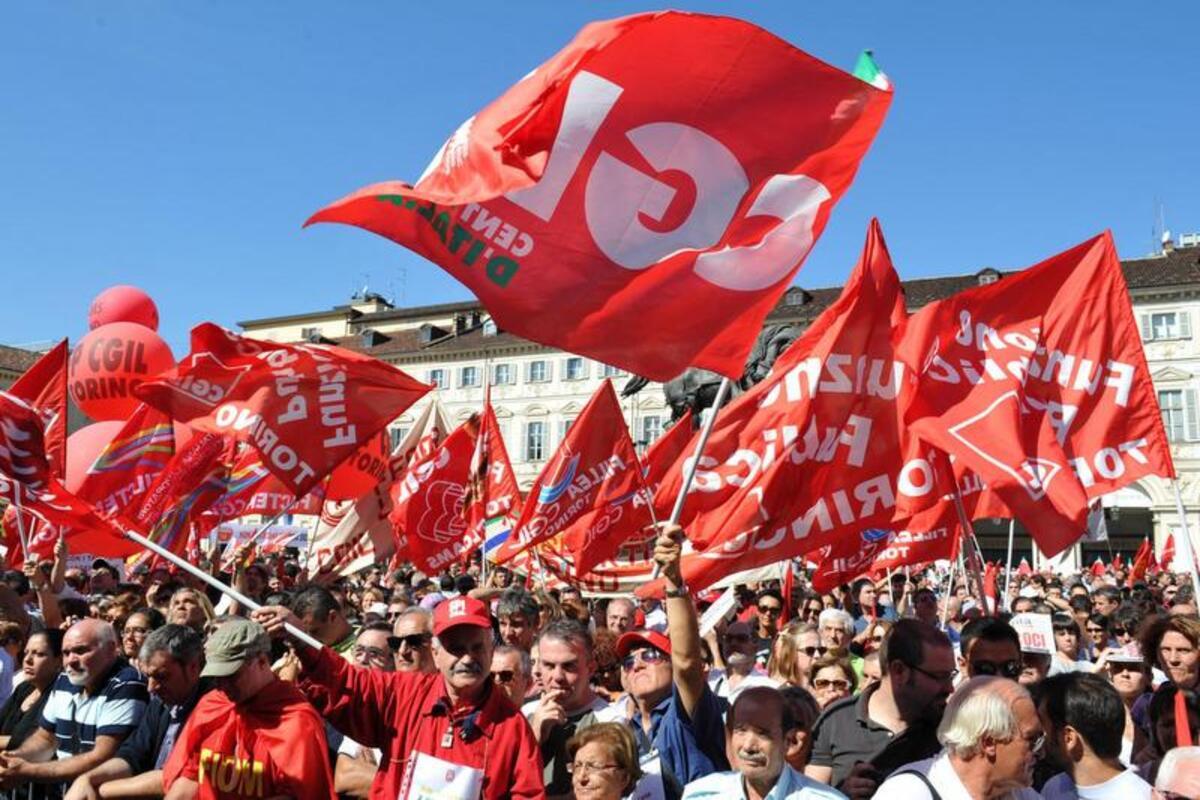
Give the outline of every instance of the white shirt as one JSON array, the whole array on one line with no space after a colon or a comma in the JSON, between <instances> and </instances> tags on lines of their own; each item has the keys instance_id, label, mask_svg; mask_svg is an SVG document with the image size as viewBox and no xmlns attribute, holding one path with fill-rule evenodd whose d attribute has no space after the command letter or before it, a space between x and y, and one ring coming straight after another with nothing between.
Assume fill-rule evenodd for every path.
<instances>
[{"instance_id":1,"label":"white shirt","mask_svg":"<svg viewBox=\"0 0 1200 800\"><path fill-rule=\"evenodd\" d=\"M1043 788L1042 795L1043 800L1150 800L1152 787L1133 770L1127 770L1102 783L1089 786L1077 786L1066 772L1049 779Z\"/></svg>"},{"instance_id":2,"label":"white shirt","mask_svg":"<svg viewBox=\"0 0 1200 800\"><path fill-rule=\"evenodd\" d=\"M895 772L881 785L873 796L873 800L929 800L932 796L924 782L915 775L896 773L905 772L918 772L925 775L943 800L973 800L944 751L937 757L905 765ZM1031 788L1023 788L1000 796L997 800L1040 800L1040 795Z\"/></svg>"},{"instance_id":3,"label":"white shirt","mask_svg":"<svg viewBox=\"0 0 1200 800\"><path fill-rule=\"evenodd\" d=\"M777 782L764 800L846 800L845 795L825 784L805 776L785 764ZM689 783L684 788L682 800L746 800L747 796L741 774L735 771L710 774Z\"/></svg>"}]
</instances>

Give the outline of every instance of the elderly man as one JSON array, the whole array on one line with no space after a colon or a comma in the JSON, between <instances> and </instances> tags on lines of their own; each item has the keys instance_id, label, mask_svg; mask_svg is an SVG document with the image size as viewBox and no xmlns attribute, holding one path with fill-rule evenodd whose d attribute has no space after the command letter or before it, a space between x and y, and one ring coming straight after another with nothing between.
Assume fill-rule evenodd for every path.
<instances>
[{"instance_id":1,"label":"elderly man","mask_svg":"<svg viewBox=\"0 0 1200 800\"><path fill-rule=\"evenodd\" d=\"M1152 795L1153 800L1189 800L1200 796L1200 747L1176 747L1167 753L1159 767Z\"/></svg>"},{"instance_id":2,"label":"elderly man","mask_svg":"<svg viewBox=\"0 0 1200 800\"><path fill-rule=\"evenodd\" d=\"M748 800L770 797L774 800L844 800L844 795L826 785L805 776L787 764L786 757L790 748L795 746L799 727L790 705L778 690L770 687L757 686L746 688L735 701L726 720L726 747L733 771L714 773L689 783L684 789L683 800L698 800L710 798L722 800Z\"/></svg>"},{"instance_id":3,"label":"elderly man","mask_svg":"<svg viewBox=\"0 0 1200 800\"><path fill-rule=\"evenodd\" d=\"M109 623L86 618L72 626L64 636L62 648L64 670L55 683L43 709L39 727L16 751L0 753L0 779L7 788L32 782L54 784L64 791L75 778L114 756L121 744L141 722L148 700L145 680L119 656L116 633Z\"/></svg>"},{"instance_id":4,"label":"elderly man","mask_svg":"<svg viewBox=\"0 0 1200 800\"><path fill-rule=\"evenodd\" d=\"M854 619L848 612L840 609L828 608L821 612L818 618L818 630L822 644L828 649L846 649L853 635L854 629Z\"/></svg>"},{"instance_id":5,"label":"elderly man","mask_svg":"<svg viewBox=\"0 0 1200 800\"><path fill-rule=\"evenodd\" d=\"M334 778L335 788L339 796L366 798L375 779L382 754L378 748L366 748L349 737L343 737L335 731L328 731L331 748L336 745L337 756L334 768ZM385 672L395 671L395 661L388 641L396 638L389 635L390 628L385 621L368 624L359 634L351 651L351 661L360 667Z\"/></svg>"},{"instance_id":6,"label":"elderly man","mask_svg":"<svg viewBox=\"0 0 1200 800\"><path fill-rule=\"evenodd\" d=\"M514 706L520 707L524 704L532 682L532 660L529 653L514 646L501 644L495 648L491 668L491 674L498 688L513 702Z\"/></svg>"},{"instance_id":7,"label":"elderly man","mask_svg":"<svg viewBox=\"0 0 1200 800\"><path fill-rule=\"evenodd\" d=\"M206 663L200 677L213 679L214 690L206 692L187 719L162 770L167 800L191 800L195 798L258 797L335 798L323 722L294 685L279 679L271 670L269 637L260 624L236 617L220 624L207 640L205 649Z\"/></svg>"},{"instance_id":8,"label":"elderly man","mask_svg":"<svg viewBox=\"0 0 1200 800\"><path fill-rule=\"evenodd\" d=\"M496 691L489 672L493 655L492 622L486 605L472 597L458 597L443 601L434 609L433 652L437 675L409 672L382 673L352 666L326 646L318 650L297 642L297 652L304 671L301 686L328 720L341 732L367 747L383 748L382 766L373 782L371 796L397 798L407 781L418 781L449 796L478 797L489 800L544 797L540 752L529 725L502 692ZM285 623L295 624L295 617L284 607L266 607L253 613L272 631L282 631Z\"/></svg>"},{"instance_id":9,"label":"elderly man","mask_svg":"<svg viewBox=\"0 0 1200 800\"><path fill-rule=\"evenodd\" d=\"M757 643L750 624L744 621L734 621L725 627L718 640L719 664L722 669L709 671L709 685L719 697L732 702L743 688L756 685L776 685L759 666L757 660Z\"/></svg>"},{"instance_id":10,"label":"elderly man","mask_svg":"<svg viewBox=\"0 0 1200 800\"><path fill-rule=\"evenodd\" d=\"M431 647L432 637L432 613L426 609L414 606L404 610L394 622L393 635L390 643L395 654L396 671L404 672L418 672L431 674L436 671Z\"/></svg>"},{"instance_id":11,"label":"elderly man","mask_svg":"<svg viewBox=\"0 0 1200 800\"><path fill-rule=\"evenodd\" d=\"M934 754L938 749L935 731L957 675L954 653L945 634L913 618L898 621L881 648L882 682L859 695L835 702L826 708L814 729L814 747L806 775L834 786L852 798L870 798L881 779L899 765Z\"/></svg>"},{"instance_id":12,"label":"elderly man","mask_svg":"<svg viewBox=\"0 0 1200 800\"><path fill-rule=\"evenodd\" d=\"M391 627L384 621L368 623L359 633L350 651L351 661L360 666L388 672L395 670L395 660L390 643L395 637L390 635Z\"/></svg>"},{"instance_id":13,"label":"elderly man","mask_svg":"<svg viewBox=\"0 0 1200 800\"><path fill-rule=\"evenodd\" d=\"M544 766L545 789L548 798L569 797L572 790L571 774L568 769L567 742L578 731L596 722L596 714L607 709L608 703L593 691L590 680L595 670L592 639L586 628L575 620L563 619L552 622L543 629L536 642L543 692L539 698L524 705L522 709L538 739Z\"/></svg>"},{"instance_id":14,"label":"elderly man","mask_svg":"<svg viewBox=\"0 0 1200 800\"><path fill-rule=\"evenodd\" d=\"M879 787L874 800L933 800L937 798L988 798L992 800L1038 800L1039 794L1030 788L1035 761L1045 739L1034 703L1025 689L1011 680L989 676L970 679L958 688L948 703L937 734L943 748L936 757L903 766Z\"/></svg>"},{"instance_id":15,"label":"elderly man","mask_svg":"<svg viewBox=\"0 0 1200 800\"><path fill-rule=\"evenodd\" d=\"M519 647L527 652L531 650L537 631L539 620L539 610L537 600L529 593L518 587L512 587L502 592L496 606L496 614L499 624L499 632L502 643Z\"/></svg>"},{"instance_id":16,"label":"elderly man","mask_svg":"<svg viewBox=\"0 0 1200 800\"><path fill-rule=\"evenodd\" d=\"M663 525L656 540L654 558L661 567L665 586L669 636L653 630L627 632L617 641L617 655L622 665L622 681L630 700L625 710L642 758L655 761L661 770L650 764L648 780L660 781L662 786L645 789L672 800L679 798L686 783L726 767L721 703L706 683L701 652L697 614L680 572L682 528Z\"/></svg>"},{"instance_id":17,"label":"elderly man","mask_svg":"<svg viewBox=\"0 0 1200 800\"><path fill-rule=\"evenodd\" d=\"M606 626L608 630L618 636L633 628L636 609L636 605L628 598L618 597L609 601L606 611Z\"/></svg>"},{"instance_id":18,"label":"elderly man","mask_svg":"<svg viewBox=\"0 0 1200 800\"><path fill-rule=\"evenodd\" d=\"M1126 768L1120 761L1126 712L1120 694L1109 681L1096 675L1078 672L1068 672L1048 677L1036 690L1038 712L1046 733L1046 754L1051 763L1065 772L1047 781L1042 792L1043 800L1061 800L1117 798L1121 800L1149 800L1151 788L1134 770Z\"/></svg>"},{"instance_id":19,"label":"elderly man","mask_svg":"<svg viewBox=\"0 0 1200 800\"><path fill-rule=\"evenodd\" d=\"M200 674L204 664L202 637L187 625L168 624L148 634L140 649L139 660L147 679L151 698L142 722L134 733L121 744L114 757L78 777L63 800L95 800L101 796L101 785L104 797L141 796L149 797L161 796L163 789L163 768L183 724L200 699L203 691Z\"/></svg>"}]
</instances>

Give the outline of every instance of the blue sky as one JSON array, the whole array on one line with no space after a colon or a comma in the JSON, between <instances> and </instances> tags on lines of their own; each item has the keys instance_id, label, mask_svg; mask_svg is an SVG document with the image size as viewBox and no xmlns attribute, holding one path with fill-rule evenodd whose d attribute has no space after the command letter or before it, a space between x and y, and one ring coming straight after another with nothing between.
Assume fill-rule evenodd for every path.
<instances>
[{"instance_id":1,"label":"blue sky","mask_svg":"<svg viewBox=\"0 0 1200 800\"><path fill-rule=\"evenodd\" d=\"M467 292L439 269L387 241L344 226L299 227L311 212L352 190L381 179L415 179L443 139L463 120L566 43L585 22L657 8L633 3L195 2L158 3L109 1L5 4L0 29L0 271L5 286L0 342L23 343L84 334L89 299L111 283L133 283L147 289L159 303L164 337L181 356L190 326L319 309L343 302L363 283L410 305L467 298ZM840 285L855 259L869 218L878 215L903 278L1026 265L1110 227L1125 258L1149 252L1158 202L1172 231L1200 231L1200 193L1194 185L1200 110L1194 42L1200 15L1199 3L822 3L793 1L773 3L683 3L679 8L743 16L831 63L850 69L859 50L870 47L898 87L891 113L862 169L796 282L807 287Z\"/></svg>"}]
</instances>

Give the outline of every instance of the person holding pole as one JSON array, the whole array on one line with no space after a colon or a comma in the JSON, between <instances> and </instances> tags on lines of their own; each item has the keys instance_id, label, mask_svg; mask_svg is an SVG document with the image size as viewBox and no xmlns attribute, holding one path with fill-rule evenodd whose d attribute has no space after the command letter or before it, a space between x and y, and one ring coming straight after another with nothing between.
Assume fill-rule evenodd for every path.
<instances>
[{"instance_id":1,"label":"person holding pole","mask_svg":"<svg viewBox=\"0 0 1200 800\"><path fill-rule=\"evenodd\" d=\"M317 648L297 642L296 649L303 670L299 686L333 726L363 746L380 748L384 756L372 787L372 797L409 796L405 789L419 785L428 793L499 800L506 798L544 800L541 754L535 736L517 708L495 684L490 672L493 653L492 620L486 604L472 597L457 597L442 601L434 610L433 653L438 673L372 671L348 663L327 645ZM300 624L288 609L274 605L257 610L251 615L273 633Z\"/></svg>"}]
</instances>

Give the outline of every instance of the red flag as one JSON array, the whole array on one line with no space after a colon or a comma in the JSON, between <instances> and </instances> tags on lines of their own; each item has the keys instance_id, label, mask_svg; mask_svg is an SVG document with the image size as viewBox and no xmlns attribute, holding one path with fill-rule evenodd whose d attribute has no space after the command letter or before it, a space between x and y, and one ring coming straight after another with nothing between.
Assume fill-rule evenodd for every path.
<instances>
[{"instance_id":1,"label":"red flag","mask_svg":"<svg viewBox=\"0 0 1200 800\"><path fill-rule=\"evenodd\" d=\"M45 443L47 456L54 474L61 480L65 478L65 461L67 430L67 368L69 353L68 342L64 340L41 356L38 361L19 377L8 390L11 394L26 401L41 413L45 422Z\"/></svg>"},{"instance_id":2,"label":"red flag","mask_svg":"<svg viewBox=\"0 0 1200 800\"><path fill-rule=\"evenodd\" d=\"M119 536L119 531L107 520L100 516L90 504L67 491L53 474L45 447L45 418L42 413L24 401L6 392L0 392L0 497L15 506L19 516L34 519L46 526L65 529L71 534L93 532L103 539L102 549L91 551L100 554L117 554L113 550L128 550L128 543Z\"/></svg>"},{"instance_id":3,"label":"red flag","mask_svg":"<svg viewBox=\"0 0 1200 800\"><path fill-rule=\"evenodd\" d=\"M1032 575L1033 571L1027 559L1026 560L1023 556L1018 565L1017 574L1023 577L1028 577Z\"/></svg>"},{"instance_id":4,"label":"red flag","mask_svg":"<svg viewBox=\"0 0 1200 800\"><path fill-rule=\"evenodd\" d=\"M724 575L810 552L838 539L871 528L888 530L945 494L930 453L918 453L900 425L902 409L900 364L894 358L894 341L905 317L904 299L877 222L872 222L861 257L842 294L777 361L768 377L720 412L690 489L683 520L696 554L684 556L684 577L693 588L703 588ZM675 496L686 458L675 465L660 486L658 495Z\"/></svg>"},{"instance_id":5,"label":"red flag","mask_svg":"<svg viewBox=\"0 0 1200 800\"><path fill-rule=\"evenodd\" d=\"M906 417L917 436L951 453L982 477L1033 534L1041 550L1052 557L1080 537L1086 526L1088 501L1150 474L1174 477L1171 457L1124 279L1110 234L1106 233L1022 272L928 305L910 319L902 352L913 373L915 395Z\"/></svg>"},{"instance_id":6,"label":"red flag","mask_svg":"<svg viewBox=\"0 0 1200 800\"><path fill-rule=\"evenodd\" d=\"M484 541L488 536L487 527L489 523L511 530L520 514L521 495L490 400L490 387L486 394L479 435L476 439L470 470L471 480L464 500L469 528L469 536Z\"/></svg>"},{"instance_id":7,"label":"red flag","mask_svg":"<svg viewBox=\"0 0 1200 800\"><path fill-rule=\"evenodd\" d=\"M1114 574L1124 568L1124 564L1118 552L1113 559L1111 565L1112 570Z\"/></svg>"},{"instance_id":8,"label":"red flag","mask_svg":"<svg viewBox=\"0 0 1200 800\"><path fill-rule=\"evenodd\" d=\"M737 379L760 327L822 231L835 203L844 195L890 104L892 94L823 63L756 26L736 19L677 12L655 12L587 25L567 47L457 129L415 188L396 182L369 186L318 212L308 221L353 224L391 239L436 262L473 291L503 328L526 338L665 381L694 364Z\"/></svg>"},{"instance_id":9,"label":"red flag","mask_svg":"<svg viewBox=\"0 0 1200 800\"><path fill-rule=\"evenodd\" d=\"M229 469L233 456L234 442L217 434L207 433L193 436L157 476L130 520L159 545L179 555L183 555L186 544L186 527L192 516L196 518L221 497L226 488Z\"/></svg>"},{"instance_id":10,"label":"red flag","mask_svg":"<svg viewBox=\"0 0 1200 800\"><path fill-rule=\"evenodd\" d=\"M564 535L564 547L575 555L577 569L582 572L610 556L621 542L608 534L610 527L619 526L622 531L630 530L621 518L638 513L631 501L635 493L644 491L641 468L611 382L606 380L589 401L531 488L513 535L499 548L495 560L502 565L519 552L559 534ZM632 529L639 530L651 522L644 506Z\"/></svg>"},{"instance_id":11,"label":"red flag","mask_svg":"<svg viewBox=\"0 0 1200 800\"><path fill-rule=\"evenodd\" d=\"M479 430L479 415L476 414L448 435L433 454L411 466L399 483L390 519L397 530L404 535L409 559L425 574L436 574L482 543L482 535L470 535L465 506L467 487L471 479L470 467Z\"/></svg>"},{"instance_id":12,"label":"red flag","mask_svg":"<svg viewBox=\"0 0 1200 800\"><path fill-rule=\"evenodd\" d=\"M208 322L193 328L191 352L176 368L140 385L135 392L148 403L199 430L236 437L258 448L266 467L296 496L301 496L431 388L391 366L373 358L336 347L306 344L284 344L244 338Z\"/></svg>"},{"instance_id":13,"label":"red flag","mask_svg":"<svg viewBox=\"0 0 1200 800\"><path fill-rule=\"evenodd\" d=\"M121 514L131 516L158 475L170 461L175 452L175 437L171 420L164 413L145 404L139 404L120 430L100 452L87 470L77 492L80 497L93 503L101 513L111 517Z\"/></svg>"},{"instance_id":14,"label":"red flag","mask_svg":"<svg viewBox=\"0 0 1200 800\"><path fill-rule=\"evenodd\" d=\"M998 580L999 566L993 562L988 562L984 570L983 579L983 592L986 603L986 612L990 615L996 614L999 607L998 598L999 594L998 585Z\"/></svg>"},{"instance_id":15,"label":"red flag","mask_svg":"<svg viewBox=\"0 0 1200 800\"><path fill-rule=\"evenodd\" d=\"M1144 580L1153 555L1152 547L1148 538L1144 538L1143 541L1136 554L1126 581L1126 585L1131 589L1136 582Z\"/></svg>"},{"instance_id":16,"label":"red flag","mask_svg":"<svg viewBox=\"0 0 1200 800\"><path fill-rule=\"evenodd\" d=\"M1101 577L1106 572L1106 568L1100 557L1097 557L1093 563L1091 570L1092 577Z\"/></svg>"},{"instance_id":17,"label":"red flag","mask_svg":"<svg viewBox=\"0 0 1200 800\"><path fill-rule=\"evenodd\" d=\"M215 518L212 522L231 520L247 515L258 514L270 517L283 513L306 515L319 515L325 498L324 487L321 482L298 501L288 488L263 466L261 454L250 446L243 446L227 477L224 493L205 513Z\"/></svg>"},{"instance_id":18,"label":"red flag","mask_svg":"<svg viewBox=\"0 0 1200 800\"><path fill-rule=\"evenodd\" d=\"M1175 556L1175 542L1173 532L1168 534L1159 562L1164 570L1172 570Z\"/></svg>"}]
</instances>

